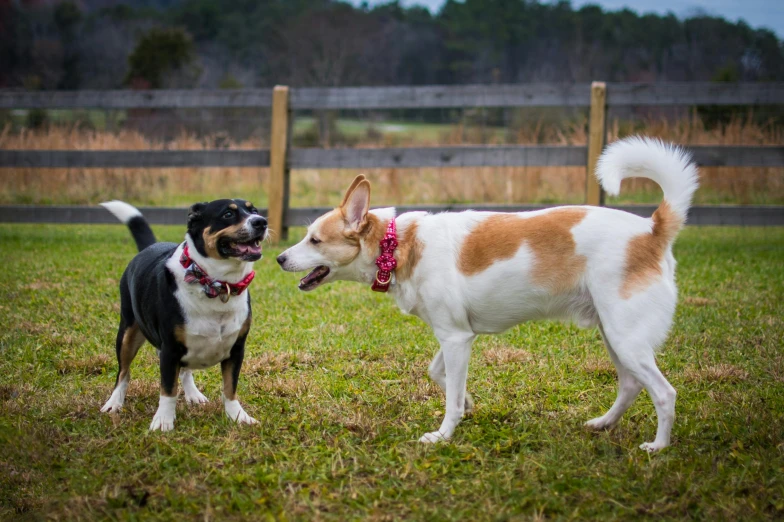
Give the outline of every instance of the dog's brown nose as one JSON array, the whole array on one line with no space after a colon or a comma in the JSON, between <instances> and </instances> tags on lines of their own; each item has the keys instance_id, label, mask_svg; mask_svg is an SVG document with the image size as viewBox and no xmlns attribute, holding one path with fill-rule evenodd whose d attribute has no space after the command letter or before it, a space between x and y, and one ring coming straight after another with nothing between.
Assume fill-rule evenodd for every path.
<instances>
[{"instance_id":1,"label":"dog's brown nose","mask_svg":"<svg viewBox=\"0 0 784 522\"><path fill-rule=\"evenodd\" d=\"M276 261L277 259L278 264L282 266L285 262L286 261L286 257L285 254L280 254L282 255L277 256Z\"/></svg>"}]
</instances>

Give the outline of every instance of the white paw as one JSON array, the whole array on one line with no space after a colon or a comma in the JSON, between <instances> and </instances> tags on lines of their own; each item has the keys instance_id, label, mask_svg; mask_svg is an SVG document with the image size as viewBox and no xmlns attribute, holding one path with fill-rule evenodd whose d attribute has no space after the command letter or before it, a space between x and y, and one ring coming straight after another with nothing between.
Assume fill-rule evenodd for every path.
<instances>
[{"instance_id":1,"label":"white paw","mask_svg":"<svg viewBox=\"0 0 784 522\"><path fill-rule=\"evenodd\" d=\"M239 424L248 424L250 425L258 423L255 419L248 415L236 399L232 401L224 401L224 405L226 414L229 418Z\"/></svg>"},{"instance_id":2,"label":"white paw","mask_svg":"<svg viewBox=\"0 0 784 522\"><path fill-rule=\"evenodd\" d=\"M208 398L204 395L196 388L184 390L184 395L187 403L192 404L204 404L209 402Z\"/></svg>"},{"instance_id":3,"label":"white paw","mask_svg":"<svg viewBox=\"0 0 784 522\"><path fill-rule=\"evenodd\" d=\"M114 397L114 394L103 406L100 411L106 413L115 413L119 411L123 406L123 402Z\"/></svg>"},{"instance_id":4,"label":"white paw","mask_svg":"<svg viewBox=\"0 0 784 522\"><path fill-rule=\"evenodd\" d=\"M668 446L667 444L663 444L659 443L658 444L654 441L655 442L647 442L640 445L640 449L641 449L649 453L653 453L658 451Z\"/></svg>"},{"instance_id":5,"label":"white paw","mask_svg":"<svg viewBox=\"0 0 784 522\"><path fill-rule=\"evenodd\" d=\"M149 430L152 431L161 430L159 431L165 432L170 431L174 429L174 424L175 416L173 415L161 414L159 411L154 417L150 426Z\"/></svg>"},{"instance_id":6,"label":"white paw","mask_svg":"<svg viewBox=\"0 0 784 522\"><path fill-rule=\"evenodd\" d=\"M165 432L173 430L174 426L174 422L176 415L176 407L177 397L161 396L159 400L159 406L153 419L149 429L151 431L159 430Z\"/></svg>"},{"instance_id":7,"label":"white paw","mask_svg":"<svg viewBox=\"0 0 784 522\"><path fill-rule=\"evenodd\" d=\"M584 425L589 429L598 431L608 429L613 427L614 423L609 422L603 417L598 417L585 422Z\"/></svg>"},{"instance_id":8,"label":"white paw","mask_svg":"<svg viewBox=\"0 0 784 522\"><path fill-rule=\"evenodd\" d=\"M438 431L427 433L420 438L418 442L425 443L435 443L442 442L447 440L447 438L443 436L443 434Z\"/></svg>"}]
</instances>

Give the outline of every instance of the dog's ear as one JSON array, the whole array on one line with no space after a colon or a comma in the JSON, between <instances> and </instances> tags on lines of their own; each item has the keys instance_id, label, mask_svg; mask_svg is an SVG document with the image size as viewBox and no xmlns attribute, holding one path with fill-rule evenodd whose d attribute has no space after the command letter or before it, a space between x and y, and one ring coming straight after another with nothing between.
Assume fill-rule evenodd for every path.
<instances>
[{"instance_id":1,"label":"dog's ear","mask_svg":"<svg viewBox=\"0 0 784 522\"><path fill-rule=\"evenodd\" d=\"M364 226L366 222L370 203L370 185L369 181L365 179L361 179L347 196L346 200L341 208L350 227L355 231L359 232Z\"/></svg>"},{"instance_id":2,"label":"dog's ear","mask_svg":"<svg viewBox=\"0 0 784 522\"><path fill-rule=\"evenodd\" d=\"M207 207L207 202L197 203L191 206L189 210L188 216L187 223L188 228L190 229L192 225L199 221L205 208Z\"/></svg>"},{"instance_id":3,"label":"dog's ear","mask_svg":"<svg viewBox=\"0 0 784 522\"><path fill-rule=\"evenodd\" d=\"M350 186L346 192L343 200L340 206L343 209L346 205L348 200L352 193L356 188L361 181L366 180L365 176L362 173L355 178Z\"/></svg>"}]
</instances>

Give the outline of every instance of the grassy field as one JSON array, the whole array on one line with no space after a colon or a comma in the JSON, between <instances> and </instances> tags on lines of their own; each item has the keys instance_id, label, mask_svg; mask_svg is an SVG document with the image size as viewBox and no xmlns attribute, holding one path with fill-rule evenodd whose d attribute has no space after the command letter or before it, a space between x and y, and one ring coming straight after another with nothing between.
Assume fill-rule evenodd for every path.
<instances>
[{"instance_id":1,"label":"grassy field","mask_svg":"<svg viewBox=\"0 0 784 522\"><path fill-rule=\"evenodd\" d=\"M444 407L442 394L425 374L437 346L423 323L399 313L391 299L356 284L334 284L306 295L296 289L297 276L281 272L272 261L278 250L268 248L252 287L254 317L239 396L259 425L237 427L226 419L219 404L219 369L198 373L195 380L212 402L203 407L178 406L175 431L166 434L146 432L157 405L158 375L154 350L145 346L136 360L124 410L116 416L98 412L110 394L116 370L112 346L118 317L118 280L135 247L122 226L0 225L0 506L0 519L324 520L516 520L627 519L771 520L784 518L784 229L686 228L675 245L681 295L673 332L658 361L679 394L672 447L652 456L637 447L654 436L655 416L649 397L644 393L613 432L591 433L581 423L604 412L615 400L615 375L597 333L546 321L522 326L500 335L477 340L468 385L477 402L476 411L459 426L452 443L423 447L415 439L438 426ZM160 238L177 241L182 238L182 227L155 227Z\"/></svg>"}]
</instances>

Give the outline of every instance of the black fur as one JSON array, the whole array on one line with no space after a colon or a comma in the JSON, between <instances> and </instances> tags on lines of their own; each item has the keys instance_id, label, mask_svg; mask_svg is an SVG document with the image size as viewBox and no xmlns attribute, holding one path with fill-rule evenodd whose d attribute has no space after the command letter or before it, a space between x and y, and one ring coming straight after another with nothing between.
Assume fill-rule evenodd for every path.
<instances>
[{"instance_id":1,"label":"black fur","mask_svg":"<svg viewBox=\"0 0 784 522\"><path fill-rule=\"evenodd\" d=\"M185 364L182 360L189 349L178 340L177 331L187 322L176 296L177 281L166 265L180 245L175 243L157 243L153 232L143 217L135 216L127 224L140 252L129 263L120 281L121 317L117 336L116 349L120 369L116 386L124 372L128 372L130 364L136 353L124 339L129 329L138 329L147 341L158 349L161 375L161 395L176 396L179 370ZM244 200L223 200L193 204L189 212L187 226L189 236L202 256L208 257L204 236L205 229L212 235L230 227L236 227L236 233L225 240L226 245L217 249L220 258L234 257L247 261L256 261L261 252L247 246L238 250L230 245L240 243L254 244L263 239L266 231L266 219L260 216L255 208ZM232 366L231 392L236 391L237 381L244 354L246 332L239 335L227 359L220 364ZM245 321L250 321L250 296L248 290L245 295L237 297L248 301L248 315ZM246 231L243 226L250 219L252 232Z\"/></svg>"}]
</instances>

